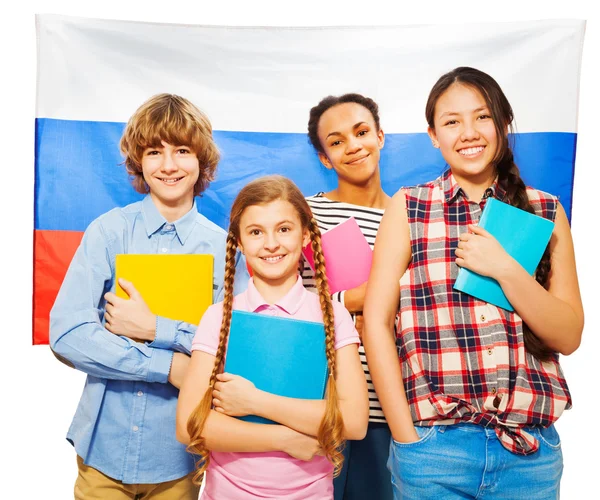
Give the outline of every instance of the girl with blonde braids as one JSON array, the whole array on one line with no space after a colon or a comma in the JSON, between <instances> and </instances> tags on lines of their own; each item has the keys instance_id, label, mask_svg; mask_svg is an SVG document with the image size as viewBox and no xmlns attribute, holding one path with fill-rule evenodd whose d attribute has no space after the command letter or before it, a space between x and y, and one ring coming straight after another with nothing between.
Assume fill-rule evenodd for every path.
<instances>
[{"instance_id":1,"label":"girl with blonde braids","mask_svg":"<svg viewBox=\"0 0 600 500\"><path fill-rule=\"evenodd\" d=\"M333 497L333 476L339 472L343 459L341 449L346 439L361 439L365 435L368 418L367 389L358 354L359 338L350 315L342 305L331 300L327 283L318 227L300 190L289 180L280 176L269 176L255 180L242 189L233 204L227 242L224 301L210 307L203 316L192 345L192 360L180 392L177 414L177 438L199 457L196 480L201 482L204 472L209 473L202 499L271 498L291 500L325 499ZM241 377L221 372L224 364L232 310L239 310L269 315L324 323L326 334L326 351L330 374L325 400L301 400L282 397L260 391L249 381ZM306 290L298 273L302 247L310 242L315 255L317 295ZM246 292L233 298L235 253L238 248L245 254L253 275ZM281 424L255 424L232 417L257 415Z\"/></svg>"}]
</instances>

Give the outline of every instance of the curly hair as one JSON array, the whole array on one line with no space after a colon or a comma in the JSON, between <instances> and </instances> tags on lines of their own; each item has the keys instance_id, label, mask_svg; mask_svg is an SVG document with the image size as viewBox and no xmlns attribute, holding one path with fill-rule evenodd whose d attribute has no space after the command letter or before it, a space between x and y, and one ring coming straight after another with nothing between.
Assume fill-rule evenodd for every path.
<instances>
[{"instance_id":1,"label":"curly hair","mask_svg":"<svg viewBox=\"0 0 600 500\"><path fill-rule=\"evenodd\" d=\"M318 127L321 116L329 109L337 105L345 103L355 103L360 105L367 109L373 117L378 132L380 128L379 108L376 102L370 98L357 93L349 93L339 96L328 96L324 98L315 106L309 111L308 134L309 140L318 153L324 153L324 149L318 137Z\"/></svg>"}]
</instances>

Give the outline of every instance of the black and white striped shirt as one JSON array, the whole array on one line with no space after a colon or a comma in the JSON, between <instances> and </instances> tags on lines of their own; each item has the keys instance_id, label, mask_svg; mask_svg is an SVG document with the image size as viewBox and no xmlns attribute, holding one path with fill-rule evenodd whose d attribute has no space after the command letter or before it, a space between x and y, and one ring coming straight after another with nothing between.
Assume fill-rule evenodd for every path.
<instances>
[{"instance_id":1,"label":"black and white striped shirt","mask_svg":"<svg viewBox=\"0 0 600 500\"><path fill-rule=\"evenodd\" d=\"M321 192L313 196L306 198L321 232L327 231L353 216L369 244L373 249L377 231L379 227L384 210L335 201L328 199ZM362 366L368 383L369 401L369 422L386 422L370 376L362 343L359 347L359 354ZM307 289L315 291L314 272L305 258L302 276L304 285ZM332 298L344 304L344 290L333 294Z\"/></svg>"}]
</instances>

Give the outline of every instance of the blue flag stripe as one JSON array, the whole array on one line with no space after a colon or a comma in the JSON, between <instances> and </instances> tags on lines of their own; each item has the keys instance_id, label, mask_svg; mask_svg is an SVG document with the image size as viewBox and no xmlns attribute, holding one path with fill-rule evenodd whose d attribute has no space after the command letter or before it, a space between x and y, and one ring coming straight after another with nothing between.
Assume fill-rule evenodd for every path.
<instances>
[{"instance_id":1,"label":"blue flag stripe","mask_svg":"<svg viewBox=\"0 0 600 500\"><path fill-rule=\"evenodd\" d=\"M99 215L117 206L122 206L142 198L131 188L118 146L125 123L62 120L38 118L36 122L35 166L35 229L82 231ZM226 227L231 204L242 186L256 177L276 173L290 177L307 196L336 187L335 173L323 168L305 134L297 133L234 132L214 131L215 139L222 153L216 179L198 201L198 208L207 217L222 227ZM577 134L560 132L519 133L514 136L516 161L527 184L559 196L570 220ZM390 196L401 187L432 180L445 170L446 165L438 150L433 148L426 133L413 134L387 134L380 164L383 188Z\"/></svg>"}]
</instances>

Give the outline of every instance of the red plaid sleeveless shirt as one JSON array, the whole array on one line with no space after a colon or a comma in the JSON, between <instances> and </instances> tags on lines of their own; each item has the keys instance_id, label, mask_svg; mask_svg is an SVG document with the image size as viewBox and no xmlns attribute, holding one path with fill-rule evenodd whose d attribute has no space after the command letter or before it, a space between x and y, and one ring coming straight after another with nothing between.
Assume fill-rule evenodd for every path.
<instances>
[{"instance_id":1,"label":"red plaid sleeveless shirt","mask_svg":"<svg viewBox=\"0 0 600 500\"><path fill-rule=\"evenodd\" d=\"M458 270L454 260L460 234L467 231L467 224L477 224L487 197L492 196L502 200L506 192L496 183L488 189L480 202L469 201L448 170L439 178L429 183L403 189L406 199L411 242L412 260L401 280L400 317L397 340L404 384L413 419L416 425L434 425L464 422L493 427L502 444L513 453L528 454L537 451L539 443L526 429L532 426L550 426L571 404L571 397L557 357L548 362L539 362L524 349L522 321L518 315L452 289ZM528 187L527 192L536 214L554 221L556 213L557 198Z\"/></svg>"}]
</instances>

